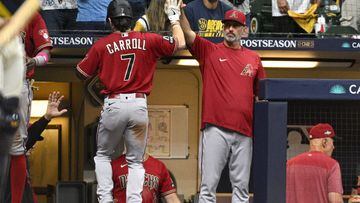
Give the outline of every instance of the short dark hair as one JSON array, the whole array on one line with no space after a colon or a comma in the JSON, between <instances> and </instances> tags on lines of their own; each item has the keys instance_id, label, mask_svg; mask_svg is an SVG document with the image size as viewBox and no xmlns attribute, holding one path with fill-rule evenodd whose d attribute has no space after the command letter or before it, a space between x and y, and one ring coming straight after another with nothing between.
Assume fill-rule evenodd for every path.
<instances>
[{"instance_id":1,"label":"short dark hair","mask_svg":"<svg viewBox=\"0 0 360 203\"><path fill-rule=\"evenodd\" d=\"M132 19L127 17L119 17L117 18L111 18L111 22L112 24L115 28L117 30L121 32L125 32L130 29L131 29L132 21Z\"/></svg>"},{"instance_id":2,"label":"short dark hair","mask_svg":"<svg viewBox=\"0 0 360 203\"><path fill-rule=\"evenodd\" d=\"M107 17L109 18L124 17L128 17L132 18L133 17L132 8L130 4L127 0L112 0L109 4L107 10Z\"/></svg>"}]
</instances>

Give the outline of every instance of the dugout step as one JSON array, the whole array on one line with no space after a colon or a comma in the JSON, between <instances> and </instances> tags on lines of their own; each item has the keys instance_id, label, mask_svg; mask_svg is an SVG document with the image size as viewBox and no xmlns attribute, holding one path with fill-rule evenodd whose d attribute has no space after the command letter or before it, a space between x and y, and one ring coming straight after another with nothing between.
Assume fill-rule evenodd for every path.
<instances>
[{"instance_id":1,"label":"dugout step","mask_svg":"<svg viewBox=\"0 0 360 203\"><path fill-rule=\"evenodd\" d=\"M79 181L61 181L56 184L56 203L87 203L87 185L85 182Z\"/></svg>"}]
</instances>

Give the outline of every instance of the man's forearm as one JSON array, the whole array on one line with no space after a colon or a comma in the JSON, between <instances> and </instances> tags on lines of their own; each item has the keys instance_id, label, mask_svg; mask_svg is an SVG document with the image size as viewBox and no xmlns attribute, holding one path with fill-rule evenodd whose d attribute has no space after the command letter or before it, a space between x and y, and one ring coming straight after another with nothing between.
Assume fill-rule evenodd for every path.
<instances>
[{"instance_id":1,"label":"man's forearm","mask_svg":"<svg viewBox=\"0 0 360 203\"><path fill-rule=\"evenodd\" d=\"M49 61L51 56L50 54L50 50L48 49L44 49L41 51L34 57L36 67L37 66L42 66L46 65Z\"/></svg>"},{"instance_id":2,"label":"man's forearm","mask_svg":"<svg viewBox=\"0 0 360 203\"><path fill-rule=\"evenodd\" d=\"M46 128L46 127L50 121L51 120L47 120L44 116L37 121L32 124L28 129L28 139L26 143L26 150L28 150L32 148L35 144L37 141L42 140L42 137L40 136L42 133Z\"/></svg>"},{"instance_id":3,"label":"man's forearm","mask_svg":"<svg viewBox=\"0 0 360 203\"><path fill-rule=\"evenodd\" d=\"M186 17L184 10L182 8L180 19L180 24L182 29L185 36L186 43L189 47L190 46L192 45L194 41L196 36L195 32L191 29L190 25Z\"/></svg>"},{"instance_id":4,"label":"man's forearm","mask_svg":"<svg viewBox=\"0 0 360 203\"><path fill-rule=\"evenodd\" d=\"M180 23L176 23L171 26L171 30L173 34L173 38L175 39L177 46L177 50L185 49L186 47L185 39L184 34L180 26Z\"/></svg>"},{"instance_id":5,"label":"man's forearm","mask_svg":"<svg viewBox=\"0 0 360 203\"><path fill-rule=\"evenodd\" d=\"M164 198L166 202L167 203L180 203L180 201L176 193L173 193L166 195Z\"/></svg>"},{"instance_id":6,"label":"man's forearm","mask_svg":"<svg viewBox=\"0 0 360 203\"><path fill-rule=\"evenodd\" d=\"M330 192L329 194L328 192L329 203L343 203L343 199L341 194L334 192Z\"/></svg>"}]
</instances>

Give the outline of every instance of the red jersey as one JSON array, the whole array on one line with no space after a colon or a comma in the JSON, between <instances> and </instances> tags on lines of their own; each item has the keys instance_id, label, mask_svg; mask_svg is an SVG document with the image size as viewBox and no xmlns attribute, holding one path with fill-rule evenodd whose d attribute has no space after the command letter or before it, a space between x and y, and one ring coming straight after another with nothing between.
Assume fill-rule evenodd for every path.
<instances>
[{"instance_id":1,"label":"red jersey","mask_svg":"<svg viewBox=\"0 0 360 203\"><path fill-rule=\"evenodd\" d=\"M156 62L161 56L170 56L174 53L175 45L173 38L152 33L131 32L126 33L115 32L97 41L91 48L83 60L78 64L77 69L80 73L86 77L90 77L98 74L100 79L106 88L102 93L106 94L115 93L142 93L149 94L152 88L152 81L155 70Z\"/></svg>"},{"instance_id":2,"label":"red jersey","mask_svg":"<svg viewBox=\"0 0 360 203\"><path fill-rule=\"evenodd\" d=\"M33 18L21 34L24 42L25 47L26 55L31 58L35 56L42 50L45 48L52 49L52 45L46 25L43 19L39 13L36 13ZM33 77L34 73L34 69L31 69L31 70L27 72L27 78L29 78Z\"/></svg>"},{"instance_id":3,"label":"red jersey","mask_svg":"<svg viewBox=\"0 0 360 203\"><path fill-rule=\"evenodd\" d=\"M145 169L145 173L144 186L142 194L143 203L157 203L159 198L176 192L175 186L165 165L160 161L150 156L143 163ZM114 189L113 190L114 202L126 202L126 189L128 170L127 162L124 154L117 159L111 162L113 174Z\"/></svg>"},{"instance_id":4,"label":"red jersey","mask_svg":"<svg viewBox=\"0 0 360 203\"><path fill-rule=\"evenodd\" d=\"M252 128L253 124L253 109L254 97L257 92L259 80L265 78L265 72L262 66L260 58L256 53L243 47L240 49L233 49L225 46L224 43L215 44L196 35L196 37L190 51L196 58L200 65L200 69L202 76L203 83L202 116L202 128L204 128L206 123L212 124L232 130L236 131L252 138L253 132Z\"/></svg>"},{"instance_id":5,"label":"red jersey","mask_svg":"<svg viewBox=\"0 0 360 203\"><path fill-rule=\"evenodd\" d=\"M321 152L314 151L303 153L291 159L287 162L286 185L286 202L293 203L307 203L311 202L322 203L328 203L328 193L333 192L343 194L343 192L340 167L337 161Z\"/></svg>"}]
</instances>

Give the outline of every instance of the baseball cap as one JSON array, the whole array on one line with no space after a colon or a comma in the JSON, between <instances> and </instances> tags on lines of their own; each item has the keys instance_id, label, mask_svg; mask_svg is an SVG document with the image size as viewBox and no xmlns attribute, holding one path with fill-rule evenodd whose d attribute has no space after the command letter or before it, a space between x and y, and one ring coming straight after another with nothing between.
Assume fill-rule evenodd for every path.
<instances>
[{"instance_id":1,"label":"baseball cap","mask_svg":"<svg viewBox=\"0 0 360 203\"><path fill-rule=\"evenodd\" d=\"M321 138L333 138L335 137L335 133L333 128L330 124L326 123L320 123L314 126L310 129L309 137L310 139Z\"/></svg>"},{"instance_id":2,"label":"baseball cap","mask_svg":"<svg viewBox=\"0 0 360 203\"><path fill-rule=\"evenodd\" d=\"M107 18L114 18L125 17L132 18L133 16L132 8L131 7L130 3L126 0L112 0L109 4L107 10Z\"/></svg>"},{"instance_id":3,"label":"baseball cap","mask_svg":"<svg viewBox=\"0 0 360 203\"><path fill-rule=\"evenodd\" d=\"M231 9L233 10L228 10L225 14L225 16L223 20L222 21L224 24L227 21L234 21L239 23L245 26L246 26L246 19L245 15L240 11L236 10Z\"/></svg>"}]
</instances>

